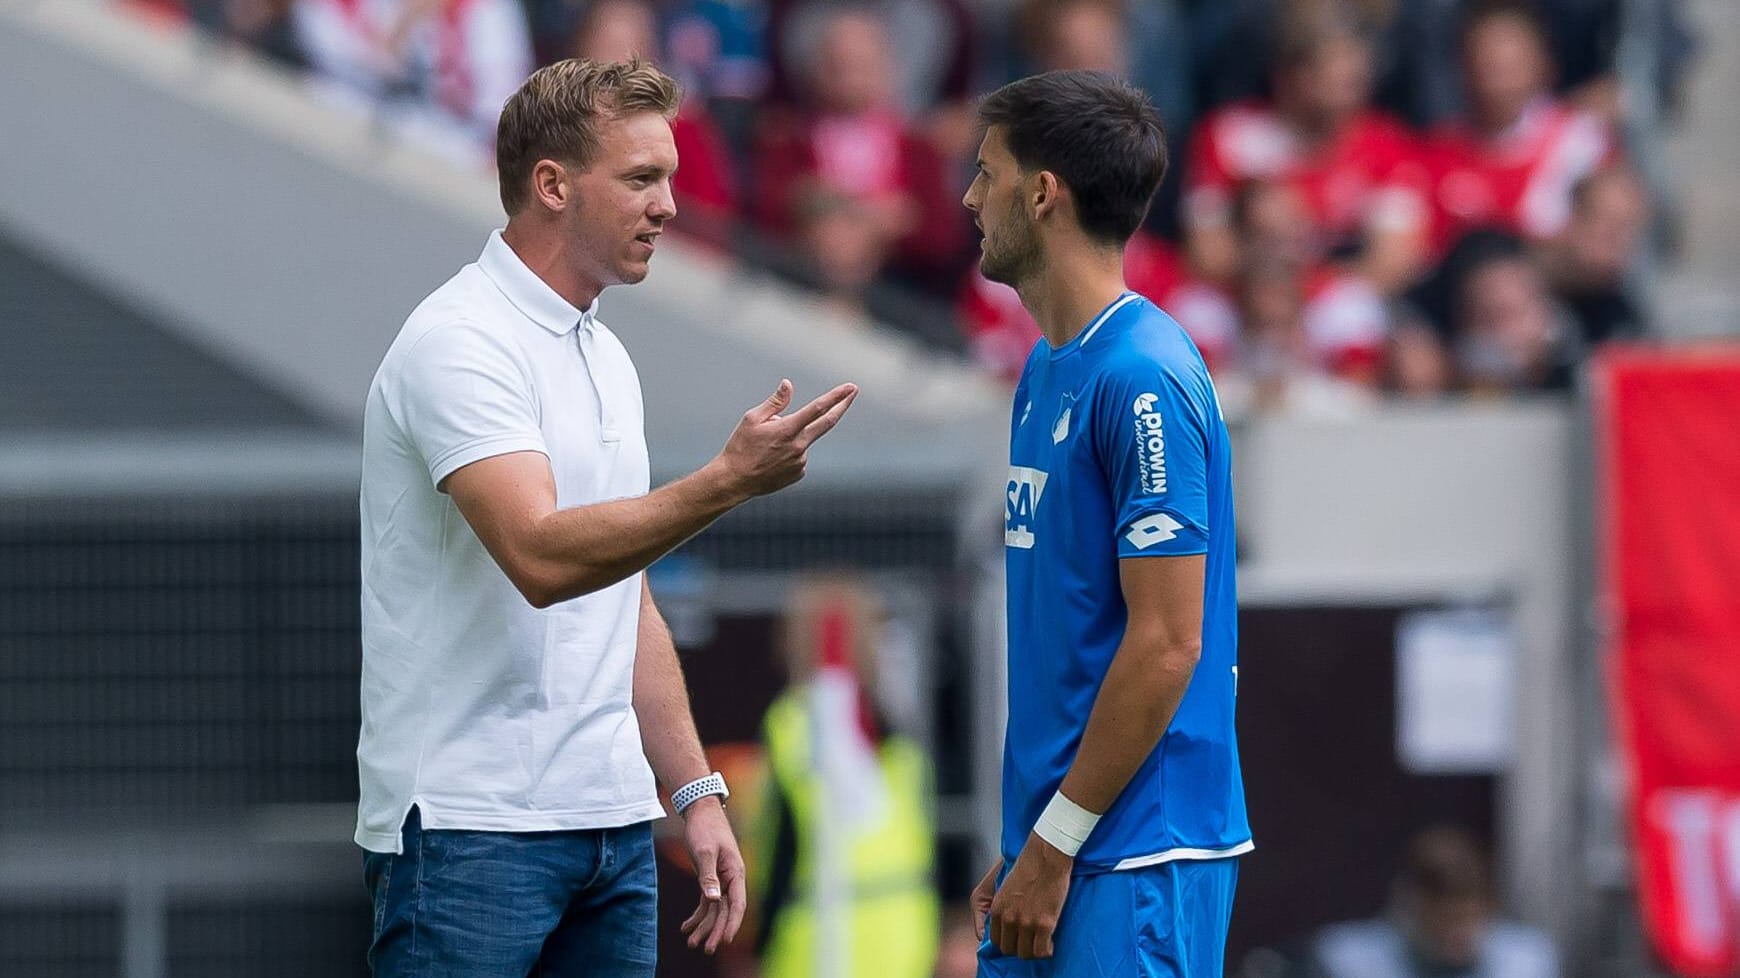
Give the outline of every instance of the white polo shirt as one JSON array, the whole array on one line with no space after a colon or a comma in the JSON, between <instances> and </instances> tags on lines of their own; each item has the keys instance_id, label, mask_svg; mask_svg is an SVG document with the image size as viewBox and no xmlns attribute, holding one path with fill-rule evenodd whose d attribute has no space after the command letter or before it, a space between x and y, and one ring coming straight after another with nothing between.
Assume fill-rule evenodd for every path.
<instances>
[{"instance_id":1,"label":"white polo shirt","mask_svg":"<svg viewBox=\"0 0 1740 978\"><path fill-rule=\"evenodd\" d=\"M631 702L642 576L540 611L527 603L490 556L450 498L435 488L452 472L472 462L510 452L535 451L548 456L562 509L647 493L650 484L639 378L624 347L600 321L566 302L522 263L497 231L478 258L424 300L410 315L374 377L366 402L361 497L362 617L362 726L358 748L360 799L355 841L371 851L398 851L401 823L414 804L426 828L529 831L616 827L663 815Z\"/></svg>"}]
</instances>

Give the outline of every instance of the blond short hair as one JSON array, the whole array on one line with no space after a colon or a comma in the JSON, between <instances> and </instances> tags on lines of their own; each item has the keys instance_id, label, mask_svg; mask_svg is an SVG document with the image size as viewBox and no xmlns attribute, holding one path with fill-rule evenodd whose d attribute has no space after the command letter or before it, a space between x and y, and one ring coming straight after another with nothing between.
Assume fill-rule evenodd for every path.
<instances>
[{"instance_id":1,"label":"blond short hair","mask_svg":"<svg viewBox=\"0 0 1740 978\"><path fill-rule=\"evenodd\" d=\"M583 168L591 166L597 153L600 123L643 112L656 112L669 119L675 116L681 97L680 87L673 79L648 62L637 59L621 62L598 62L582 59L566 59L537 70L507 101L501 113L497 133L496 150L501 202L510 217L528 203L531 172L539 160L550 159Z\"/></svg>"}]
</instances>

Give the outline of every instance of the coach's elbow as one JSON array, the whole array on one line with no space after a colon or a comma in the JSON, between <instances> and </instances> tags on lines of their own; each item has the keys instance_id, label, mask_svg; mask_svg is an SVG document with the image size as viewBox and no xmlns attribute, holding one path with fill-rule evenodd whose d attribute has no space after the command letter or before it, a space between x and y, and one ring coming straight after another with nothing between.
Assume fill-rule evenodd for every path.
<instances>
[{"instance_id":1,"label":"coach's elbow","mask_svg":"<svg viewBox=\"0 0 1740 978\"><path fill-rule=\"evenodd\" d=\"M601 590L617 582L620 578L603 569L589 566L572 567L549 564L522 567L508 575L521 595L532 607L542 610L557 604Z\"/></svg>"},{"instance_id":2,"label":"coach's elbow","mask_svg":"<svg viewBox=\"0 0 1740 978\"><path fill-rule=\"evenodd\" d=\"M575 588L575 584L558 564L528 554L520 553L499 562L503 572L527 603L534 608L542 610L582 593Z\"/></svg>"}]
</instances>

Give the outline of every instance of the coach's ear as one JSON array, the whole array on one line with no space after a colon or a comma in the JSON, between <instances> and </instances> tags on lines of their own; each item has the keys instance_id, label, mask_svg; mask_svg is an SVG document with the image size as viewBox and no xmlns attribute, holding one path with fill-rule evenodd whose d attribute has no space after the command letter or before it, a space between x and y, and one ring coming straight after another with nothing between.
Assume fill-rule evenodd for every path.
<instances>
[{"instance_id":1,"label":"coach's ear","mask_svg":"<svg viewBox=\"0 0 1740 978\"><path fill-rule=\"evenodd\" d=\"M547 210L558 213L567 209L572 199L572 189L569 184L567 168L557 161L541 158L533 167L530 179L533 199Z\"/></svg>"},{"instance_id":2,"label":"coach's ear","mask_svg":"<svg viewBox=\"0 0 1740 978\"><path fill-rule=\"evenodd\" d=\"M1032 216L1034 220L1040 220L1052 213L1057 206L1062 192L1062 186L1054 173L1048 170L1041 170L1035 175L1034 184L1029 194Z\"/></svg>"}]
</instances>

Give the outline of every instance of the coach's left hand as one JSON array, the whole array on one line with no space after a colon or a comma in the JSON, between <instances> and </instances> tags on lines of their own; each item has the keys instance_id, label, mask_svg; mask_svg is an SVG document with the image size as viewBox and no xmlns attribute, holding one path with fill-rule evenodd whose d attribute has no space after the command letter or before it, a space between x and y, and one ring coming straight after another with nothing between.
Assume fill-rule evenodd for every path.
<instances>
[{"instance_id":1,"label":"coach's left hand","mask_svg":"<svg viewBox=\"0 0 1740 978\"><path fill-rule=\"evenodd\" d=\"M701 889L701 899L694 913L680 926L690 948L702 947L707 954L713 954L722 943L730 943L736 936L745 916L747 900L744 861L721 802L717 797L707 797L693 803L683 814L685 840Z\"/></svg>"},{"instance_id":2,"label":"coach's left hand","mask_svg":"<svg viewBox=\"0 0 1740 978\"><path fill-rule=\"evenodd\" d=\"M1031 835L992 902L989 926L991 941L1005 954L1026 958L1050 958L1054 953L1053 936L1069 889L1074 860L1035 835Z\"/></svg>"}]
</instances>

